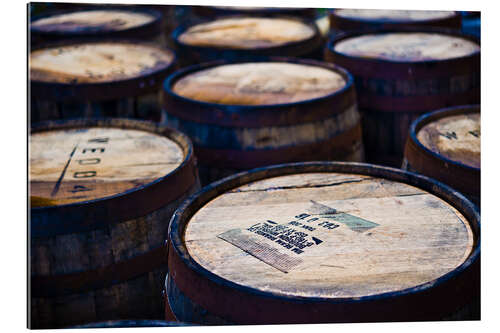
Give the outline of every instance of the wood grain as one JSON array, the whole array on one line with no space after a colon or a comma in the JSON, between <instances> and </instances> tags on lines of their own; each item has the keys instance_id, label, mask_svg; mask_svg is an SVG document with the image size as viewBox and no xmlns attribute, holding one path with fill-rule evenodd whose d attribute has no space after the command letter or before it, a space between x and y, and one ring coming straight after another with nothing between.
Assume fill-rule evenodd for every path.
<instances>
[{"instance_id":1,"label":"wood grain","mask_svg":"<svg viewBox=\"0 0 500 333\"><path fill-rule=\"evenodd\" d=\"M206 23L195 25L191 27L179 36L179 42L194 46L202 46L225 47L237 49L246 49L265 48L279 46L291 42L303 41L312 37L316 32L305 24L297 21L277 18L241 17L239 18L222 18Z\"/></svg>"},{"instance_id":2,"label":"wood grain","mask_svg":"<svg viewBox=\"0 0 500 333\"><path fill-rule=\"evenodd\" d=\"M417 138L426 148L449 159L460 162L475 168L480 168L481 164L480 149L481 136L480 121L480 113L470 113L467 114L445 117L434 122L427 124L418 131Z\"/></svg>"},{"instance_id":3,"label":"wood grain","mask_svg":"<svg viewBox=\"0 0 500 333\"><path fill-rule=\"evenodd\" d=\"M210 103L244 105L257 105L291 103L325 96L339 90L346 85L346 81L336 72L315 66L287 63L267 62L262 63L249 63L218 66L187 75L176 82L173 87L173 91L182 96L196 100Z\"/></svg>"},{"instance_id":4,"label":"wood grain","mask_svg":"<svg viewBox=\"0 0 500 333\"><path fill-rule=\"evenodd\" d=\"M121 193L134 188L144 185L168 174L182 163L184 156L181 147L167 138L137 130L108 128L90 128L82 129L40 132L30 136L30 196L47 199L53 205L57 205L97 199ZM43 201L31 201L36 206L44 206Z\"/></svg>"},{"instance_id":5,"label":"wood grain","mask_svg":"<svg viewBox=\"0 0 500 333\"><path fill-rule=\"evenodd\" d=\"M235 283L278 295L313 297L356 297L403 290L431 281L453 270L467 259L475 243L470 224L455 208L437 197L415 187L394 181L353 174L315 173L276 177L248 184L220 195L195 213L185 230L184 239L190 256L204 268L221 277Z\"/></svg>"},{"instance_id":6,"label":"wood grain","mask_svg":"<svg viewBox=\"0 0 500 333\"><path fill-rule=\"evenodd\" d=\"M168 66L174 60L172 52L157 47L128 43L102 43L87 43L42 49L31 52L29 61L30 71L30 80L49 82L72 83L85 83L106 82L134 78Z\"/></svg>"},{"instance_id":7,"label":"wood grain","mask_svg":"<svg viewBox=\"0 0 500 333\"><path fill-rule=\"evenodd\" d=\"M144 13L120 10L106 10L98 10L82 11L51 16L37 20L30 24L40 30L48 32L61 31L67 32L98 29L102 31L118 31L140 26L152 22L155 18Z\"/></svg>"},{"instance_id":8,"label":"wood grain","mask_svg":"<svg viewBox=\"0 0 500 333\"><path fill-rule=\"evenodd\" d=\"M366 58L381 59L392 61L413 61L436 60L457 58L470 55L479 50L479 45L471 41L462 38L434 33L406 32L400 32L396 33L376 34L368 34L343 40L335 45L335 50L346 55Z\"/></svg>"},{"instance_id":9,"label":"wood grain","mask_svg":"<svg viewBox=\"0 0 500 333\"><path fill-rule=\"evenodd\" d=\"M337 9L335 12L336 15L343 17L355 19L366 20L402 21L423 21L427 20L447 18L455 15L455 12L451 11L438 11L416 10L396 10L374 9Z\"/></svg>"}]
</instances>

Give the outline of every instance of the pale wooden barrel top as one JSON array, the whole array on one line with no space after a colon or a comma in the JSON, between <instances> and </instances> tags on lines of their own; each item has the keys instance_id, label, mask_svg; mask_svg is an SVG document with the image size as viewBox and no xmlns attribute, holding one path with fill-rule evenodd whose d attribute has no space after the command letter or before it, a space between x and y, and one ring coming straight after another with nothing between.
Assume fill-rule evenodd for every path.
<instances>
[{"instance_id":1,"label":"pale wooden barrel top","mask_svg":"<svg viewBox=\"0 0 500 333\"><path fill-rule=\"evenodd\" d=\"M399 21L421 21L447 18L455 15L455 11L437 11L415 10L398 10L376 9L339 9L335 11L335 15L342 17L357 19L382 20Z\"/></svg>"},{"instance_id":2,"label":"pale wooden barrel top","mask_svg":"<svg viewBox=\"0 0 500 333\"><path fill-rule=\"evenodd\" d=\"M119 31L144 25L153 21L155 17L149 14L130 11L107 9L109 10L92 10L69 13L51 16L37 20L31 23L31 26L47 32L57 31L62 32L78 32L97 28L103 31Z\"/></svg>"},{"instance_id":3,"label":"pale wooden barrel top","mask_svg":"<svg viewBox=\"0 0 500 333\"><path fill-rule=\"evenodd\" d=\"M315 32L311 27L304 23L293 20L277 18L245 18L223 18L207 23L199 24L191 27L179 35L178 40L182 43L194 46L215 47L225 47L239 49L246 49L265 48L278 46L292 42L304 41L314 36Z\"/></svg>"},{"instance_id":4,"label":"pale wooden barrel top","mask_svg":"<svg viewBox=\"0 0 500 333\"><path fill-rule=\"evenodd\" d=\"M30 191L32 206L49 206L66 204L102 198L121 193L152 182L170 173L182 163L185 157L181 146L166 137L140 130L99 127L89 127L91 128L44 131L35 133L30 136Z\"/></svg>"},{"instance_id":5,"label":"pale wooden barrel top","mask_svg":"<svg viewBox=\"0 0 500 333\"><path fill-rule=\"evenodd\" d=\"M459 115L445 117L430 123L422 127L417 134L417 139L428 149L453 161L457 161L472 167L480 168L480 143L481 139L480 118L480 113L471 113L467 114Z\"/></svg>"},{"instance_id":6,"label":"pale wooden barrel top","mask_svg":"<svg viewBox=\"0 0 500 333\"><path fill-rule=\"evenodd\" d=\"M346 86L346 80L338 73L332 70L316 66L288 63L271 62L265 63L256 63L233 64L219 66L192 73L178 80L173 87L173 91L182 96L199 101L222 104L249 105L258 105L291 103L326 96Z\"/></svg>"},{"instance_id":7,"label":"pale wooden barrel top","mask_svg":"<svg viewBox=\"0 0 500 333\"><path fill-rule=\"evenodd\" d=\"M334 47L335 51L345 55L365 58L380 59L392 61L420 61L452 59L471 55L480 50L480 46L472 41L459 37L436 33L414 32L396 32L390 33L369 34L347 38L336 43Z\"/></svg>"},{"instance_id":8,"label":"pale wooden barrel top","mask_svg":"<svg viewBox=\"0 0 500 333\"><path fill-rule=\"evenodd\" d=\"M432 194L406 184L379 178L354 174L330 173L305 173L265 179L247 184L216 197L194 214L187 224L183 239L190 256L205 269L234 283L277 295L333 298L358 297L402 290L424 284L452 271L466 260L473 248L474 238L471 227L464 217L452 206Z\"/></svg>"},{"instance_id":9,"label":"pale wooden barrel top","mask_svg":"<svg viewBox=\"0 0 500 333\"><path fill-rule=\"evenodd\" d=\"M166 67L173 61L174 56L171 51L148 45L124 43L99 42L101 43L86 43L41 49L31 52L29 61L30 69L30 79L35 81L66 83L92 83L112 81L138 77Z\"/></svg>"}]
</instances>

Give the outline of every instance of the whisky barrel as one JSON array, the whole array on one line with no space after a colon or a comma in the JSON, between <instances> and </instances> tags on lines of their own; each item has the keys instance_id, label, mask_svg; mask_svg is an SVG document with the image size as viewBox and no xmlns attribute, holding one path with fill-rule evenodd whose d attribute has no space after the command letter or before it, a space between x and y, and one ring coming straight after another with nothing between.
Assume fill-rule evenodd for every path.
<instances>
[{"instance_id":1,"label":"whisky barrel","mask_svg":"<svg viewBox=\"0 0 500 333\"><path fill-rule=\"evenodd\" d=\"M468 197L478 205L480 201L480 166L481 162L480 149L481 132L480 123L480 105L462 106L449 108L425 114L413 122L410 129L405 149L405 156L403 164L404 169L420 173L440 181L456 189Z\"/></svg>"},{"instance_id":2,"label":"whisky barrel","mask_svg":"<svg viewBox=\"0 0 500 333\"><path fill-rule=\"evenodd\" d=\"M98 39L134 39L154 42L165 45L165 35L162 30L164 23L164 18L161 12L155 10L150 8L142 8L126 6L95 6L90 8L76 9L58 11L38 16L32 18L30 25L31 45L41 45L52 42L66 40L71 40L77 38L81 40L86 39L93 40Z\"/></svg>"},{"instance_id":3,"label":"whisky barrel","mask_svg":"<svg viewBox=\"0 0 500 333\"><path fill-rule=\"evenodd\" d=\"M162 81L173 71L176 60L175 52L152 44L132 41L110 40L108 41L84 42L79 41L58 43L31 51L29 56L31 109L30 111L31 123L47 120L75 118L110 117L124 117L161 121L160 93Z\"/></svg>"},{"instance_id":4,"label":"whisky barrel","mask_svg":"<svg viewBox=\"0 0 500 333\"><path fill-rule=\"evenodd\" d=\"M30 273L29 296L30 328L57 328L106 320L163 318L164 312L161 296L166 270L166 250L165 241L169 220L174 211L185 198L200 187L191 143L186 136L172 129L149 122L120 119L90 119L39 123L32 128L29 145L30 157L29 169L30 179L29 269Z\"/></svg>"},{"instance_id":5,"label":"whisky barrel","mask_svg":"<svg viewBox=\"0 0 500 333\"><path fill-rule=\"evenodd\" d=\"M330 28L333 33L344 31L351 31L380 28L389 29L428 27L446 28L453 29L460 29L461 23L461 16L459 12L451 11L405 10L369 9L335 9L330 12Z\"/></svg>"},{"instance_id":6,"label":"whisky barrel","mask_svg":"<svg viewBox=\"0 0 500 333\"><path fill-rule=\"evenodd\" d=\"M364 161L364 155L359 114L357 110L356 97L352 76L342 68L328 63L302 59L282 58L276 57L265 61L232 63L224 61L203 64L182 69L169 76L164 85L164 107L167 124L187 134L193 142L196 155L200 164L200 175L203 185L238 171L279 163L320 160Z\"/></svg>"},{"instance_id":7,"label":"whisky barrel","mask_svg":"<svg viewBox=\"0 0 500 333\"><path fill-rule=\"evenodd\" d=\"M315 57L321 49L323 39L315 23L311 21L307 21L293 17L255 17L242 15L238 16L223 17L190 25L182 25L173 31L172 38L176 52L179 56L180 65L184 66L217 60L242 61L261 59L271 56L306 57Z\"/></svg>"},{"instance_id":8,"label":"whisky barrel","mask_svg":"<svg viewBox=\"0 0 500 333\"><path fill-rule=\"evenodd\" d=\"M285 15L313 19L316 17L316 8L300 8L278 7L263 7L241 6L192 6L193 13L201 17L215 18L217 17L238 15L242 14L252 16L274 16Z\"/></svg>"},{"instance_id":9,"label":"whisky barrel","mask_svg":"<svg viewBox=\"0 0 500 333\"><path fill-rule=\"evenodd\" d=\"M421 114L449 106L480 103L480 47L477 39L453 32L441 30L406 30L406 31L380 30L363 33L359 32L346 34L330 41L325 54L326 59L347 69L354 76L360 110L363 120L363 132L368 162L401 167L404 147L410 123Z\"/></svg>"},{"instance_id":10,"label":"whisky barrel","mask_svg":"<svg viewBox=\"0 0 500 333\"><path fill-rule=\"evenodd\" d=\"M480 215L475 206L463 196L445 185L426 177L397 169L358 163L324 162L312 162L280 165L240 173L205 187L181 205L172 218L169 231L169 248L167 294L172 311L180 321L207 324L280 324L435 320L444 318L467 305L479 293Z\"/></svg>"}]
</instances>

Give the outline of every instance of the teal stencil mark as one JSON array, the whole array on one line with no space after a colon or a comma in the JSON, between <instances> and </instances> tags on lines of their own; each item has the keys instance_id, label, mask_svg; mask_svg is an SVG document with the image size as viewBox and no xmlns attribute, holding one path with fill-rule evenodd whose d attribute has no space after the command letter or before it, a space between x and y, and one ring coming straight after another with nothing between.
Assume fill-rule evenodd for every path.
<instances>
[{"instance_id":1,"label":"teal stencil mark","mask_svg":"<svg viewBox=\"0 0 500 333\"><path fill-rule=\"evenodd\" d=\"M322 218L334 220L336 222L344 224L352 230L359 233L364 232L373 228L380 225L379 224L372 222L350 214L342 212L340 212L333 208L319 203L311 200L312 205L308 211L312 214L321 216Z\"/></svg>"}]
</instances>

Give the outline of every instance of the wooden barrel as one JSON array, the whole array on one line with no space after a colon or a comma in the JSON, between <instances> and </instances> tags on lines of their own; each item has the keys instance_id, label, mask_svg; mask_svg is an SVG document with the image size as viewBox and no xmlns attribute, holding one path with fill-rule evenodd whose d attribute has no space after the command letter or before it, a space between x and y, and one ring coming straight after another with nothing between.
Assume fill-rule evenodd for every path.
<instances>
[{"instance_id":1,"label":"wooden barrel","mask_svg":"<svg viewBox=\"0 0 500 333\"><path fill-rule=\"evenodd\" d=\"M368 162L400 167L402 162L404 147L410 123L423 113L450 106L479 103L480 95L480 48L478 40L454 32L439 30L418 30L401 31L387 30L376 30L364 33L358 32L348 34L330 41L325 54L326 59L349 70L354 76L360 110L363 120L363 133Z\"/></svg>"},{"instance_id":2,"label":"wooden barrel","mask_svg":"<svg viewBox=\"0 0 500 333\"><path fill-rule=\"evenodd\" d=\"M166 80L164 86L164 106L167 124L184 132L192 139L200 165L200 177L204 185L238 171L279 163L320 160L364 161L364 151L361 136L361 127L352 76L342 68L328 63L311 60L286 58L270 58L269 61L232 63L223 61L198 65L177 71Z\"/></svg>"},{"instance_id":3,"label":"wooden barrel","mask_svg":"<svg viewBox=\"0 0 500 333\"><path fill-rule=\"evenodd\" d=\"M316 17L316 8L298 8L276 7L267 7L235 6L192 6L193 13L201 17L214 18L222 16L230 16L243 14L253 16L273 16L286 15L312 19Z\"/></svg>"},{"instance_id":4,"label":"wooden barrel","mask_svg":"<svg viewBox=\"0 0 500 333\"><path fill-rule=\"evenodd\" d=\"M161 295L166 271L166 251L165 240L170 217L181 202L199 188L195 159L189 139L184 135L172 129L152 123L122 119L46 122L33 127L30 137L30 222L29 265L30 277L29 294L30 328L56 328L106 320L163 318L164 312Z\"/></svg>"},{"instance_id":5,"label":"wooden barrel","mask_svg":"<svg viewBox=\"0 0 500 333\"><path fill-rule=\"evenodd\" d=\"M402 167L407 170L417 172L440 181L456 189L467 196L474 202L479 205L480 201L480 142L481 138L480 119L480 105L473 105L448 108L425 114L413 122L410 128L405 150L405 156Z\"/></svg>"},{"instance_id":6,"label":"wooden barrel","mask_svg":"<svg viewBox=\"0 0 500 333\"><path fill-rule=\"evenodd\" d=\"M169 233L169 247L167 295L172 310L180 321L207 324L279 324L437 320L447 316L468 303L479 292L480 216L475 206L463 196L445 185L426 177L397 169L358 163L312 162L280 165L240 173L205 187L181 205L172 218Z\"/></svg>"},{"instance_id":7,"label":"wooden barrel","mask_svg":"<svg viewBox=\"0 0 500 333\"><path fill-rule=\"evenodd\" d=\"M66 40L71 40L77 38L81 40L86 39L92 40L99 39L134 39L155 42L165 46L165 35L162 30L164 23L164 18L161 12L155 10L150 8L142 8L126 6L96 6L89 8L75 9L52 12L42 15L33 17L30 23L31 45L42 45L50 42Z\"/></svg>"},{"instance_id":8,"label":"wooden barrel","mask_svg":"<svg viewBox=\"0 0 500 333\"><path fill-rule=\"evenodd\" d=\"M314 58L321 49L323 38L314 22L292 17L255 17L243 15L239 16L223 17L191 25L182 25L173 31L172 38L176 52L179 56L179 62L183 66L218 60L241 61L260 59L271 56L303 57Z\"/></svg>"},{"instance_id":9,"label":"wooden barrel","mask_svg":"<svg viewBox=\"0 0 500 333\"><path fill-rule=\"evenodd\" d=\"M413 10L397 10L375 9L335 9L330 12L330 26L332 33L343 31L354 31L358 30L379 28L390 29L428 27L433 27L455 29L460 29L461 23L461 16L459 12L451 11L435 11Z\"/></svg>"},{"instance_id":10,"label":"wooden barrel","mask_svg":"<svg viewBox=\"0 0 500 333\"><path fill-rule=\"evenodd\" d=\"M29 60L31 109L30 113L31 123L47 120L100 117L119 117L136 118L157 121L161 120L160 94L162 82L174 68L176 57L173 51L152 44L129 41L110 40L91 42L63 42L31 51Z\"/></svg>"}]
</instances>

